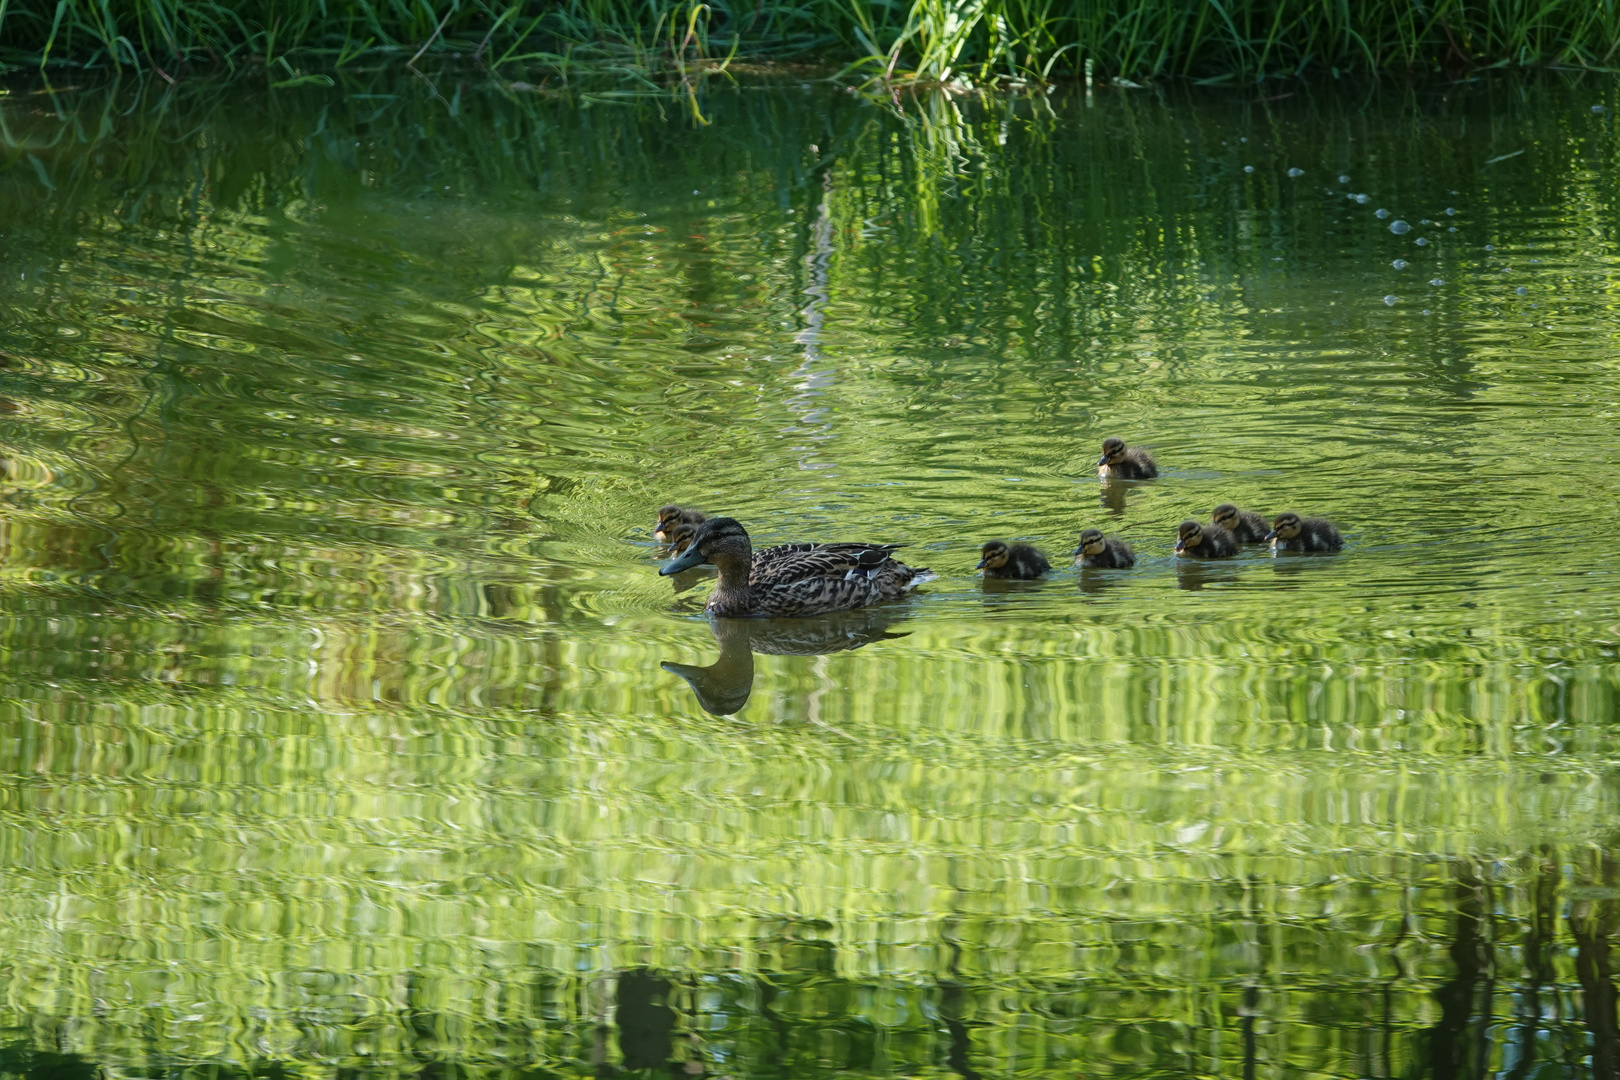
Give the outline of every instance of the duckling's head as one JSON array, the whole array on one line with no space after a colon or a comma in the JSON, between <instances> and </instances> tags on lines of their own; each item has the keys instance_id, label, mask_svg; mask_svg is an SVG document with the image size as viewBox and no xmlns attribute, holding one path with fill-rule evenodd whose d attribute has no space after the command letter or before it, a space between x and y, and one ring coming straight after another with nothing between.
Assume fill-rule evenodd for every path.
<instances>
[{"instance_id":1,"label":"duckling's head","mask_svg":"<svg viewBox=\"0 0 1620 1080\"><path fill-rule=\"evenodd\" d=\"M1241 523L1239 509L1233 503L1224 503L1215 507L1212 513L1212 522L1230 531L1235 531Z\"/></svg>"},{"instance_id":2,"label":"duckling's head","mask_svg":"<svg viewBox=\"0 0 1620 1080\"><path fill-rule=\"evenodd\" d=\"M996 540L984 544L981 550L982 558L975 569L982 571L988 569L998 569L1005 565L1010 557L1010 551L1008 546L1004 541Z\"/></svg>"},{"instance_id":3,"label":"duckling's head","mask_svg":"<svg viewBox=\"0 0 1620 1080\"><path fill-rule=\"evenodd\" d=\"M1102 445L1102 455L1098 462L1098 466L1116 464L1124 457L1127 448L1123 440L1117 437L1110 437L1105 439Z\"/></svg>"},{"instance_id":4,"label":"duckling's head","mask_svg":"<svg viewBox=\"0 0 1620 1080\"><path fill-rule=\"evenodd\" d=\"M657 515L657 520L654 531L656 537L667 539L670 534L671 526L681 518L682 508L677 505L671 504L660 508Z\"/></svg>"},{"instance_id":5,"label":"duckling's head","mask_svg":"<svg viewBox=\"0 0 1620 1080\"><path fill-rule=\"evenodd\" d=\"M673 555L678 555L686 551L691 544L696 534L696 527L688 523L680 522L672 526L666 534Z\"/></svg>"},{"instance_id":6,"label":"duckling's head","mask_svg":"<svg viewBox=\"0 0 1620 1080\"><path fill-rule=\"evenodd\" d=\"M1093 557L1099 555L1106 547L1106 539L1100 530L1092 528L1083 531L1080 535L1078 548L1073 552L1073 556L1077 559L1083 556Z\"/></svg>"},{"instance_id":7,"label":"duckling's head","mask_svg":"<svg viewBox=\"0 0 1620 1080\"><path fill-rule=\"evenodd\" d=\"M752 561L751 542L745 530L734 518L711 518L696 528L689 544L681 554L667 562L660 570L660 576L670 576L705 562L714 564L725 576L728 568L739 569L745 576Z\"/></svg>"},{"instance_id":8,"label":"duckling's head","mask_svg":"<svg viewBox=\"0 0 1620 1080\"><path fill-rule=\"evenodd\" d=\"M1283 512L1275 517L1272 530L1266 535L1265 540L1291 540L1298 536L1302 527L1301 520L1297 514L1292 512Z\"/></svg>"},{"instance_id":9,"label":"duckling's head","mask_svg":"<svg viewBox=\"0 0 1620 1080\"><path fill-rule=\"evenodd\" d=\"M1189 548L1198 547L1203 541L1204 537L1201 525L1195 520L1187 519L1178 526L1178 538L1174 550L1178 554Z\"/></svg>"}]
</instances>

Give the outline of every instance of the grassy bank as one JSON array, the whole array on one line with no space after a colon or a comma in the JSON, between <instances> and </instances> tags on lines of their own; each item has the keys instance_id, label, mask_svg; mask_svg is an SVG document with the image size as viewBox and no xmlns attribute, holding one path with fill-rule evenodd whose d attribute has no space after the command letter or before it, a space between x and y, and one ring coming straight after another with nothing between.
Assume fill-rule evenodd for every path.
<instances>
[{"instance_id":1,"label":"grassy bank","mask_svg":"<svg viewBox=\"0 0 1620 1080\"><path fill-rule=\"evenodd\" d=\"M172 78L196 70L264 64L273 80L308 78L298 65L343 64L383 50L415 59L430 54L456 54L497 67L541 67L561 74L584 67L622 66L645 74L735 57L809 59L870 77L920 80L1034 78L1079 74L1089 61L1097 76L1250 79L1308 72L1459 71L1490 65L1559 64L1604 68L1620 60L1620 5L1613 0L1203 0L840 0L714 0L517 0L0 0L0 60L14 66L65 65L130 67Z\"/></svg>"}]
</instances>

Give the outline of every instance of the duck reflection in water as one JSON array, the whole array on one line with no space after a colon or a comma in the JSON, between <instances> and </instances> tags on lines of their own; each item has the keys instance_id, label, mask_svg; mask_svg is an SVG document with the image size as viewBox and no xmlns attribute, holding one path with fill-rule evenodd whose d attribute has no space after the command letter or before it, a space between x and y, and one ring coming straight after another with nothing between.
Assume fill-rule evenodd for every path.
<instances>
[{"instance_id":1,"label":"duck reflection in water","mask_svg":"<svg viewBox=\"0 0 1620 1080\"><path fill-rule=\"evenodd\" d=\"M666 661L660 667L687 680L703 709L718 716L739 713L750 698L754 675L754 653L781 655L819 655L852 650L877 641L907 636L888 629L905 615L881 609L865 609L808 619L711 619L708 625L720 649L720 656L712 664L702 666Z\"/></svg>"}]
</instances>

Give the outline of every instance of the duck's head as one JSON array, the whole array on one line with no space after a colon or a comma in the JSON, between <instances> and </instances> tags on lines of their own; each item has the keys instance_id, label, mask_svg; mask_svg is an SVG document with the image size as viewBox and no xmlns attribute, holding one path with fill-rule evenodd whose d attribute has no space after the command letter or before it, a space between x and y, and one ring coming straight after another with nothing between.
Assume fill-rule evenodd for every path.
<instances>
[{"instance_id":1,"label":"duck's head","mask_svg":"<svg viewBox=\"0 0 1620 1080\"><path fill-rule=\"evenodd\" d=\"M752 560L751 542L745 530L734 518L711 518L695 529L688 545L682 553L667 562L660 570L660 576L670 576L705 562L715 564L724 573L728 565L739 564L745 574Z\"/></svg>"},{"instance_id":2,"label":"duck's head","mask_svg":"<svg viewBox=\"0 0 1620 1080\"><path fill-rule=\"evenodd\" d=\"M1010 551L1008 546L1004 541L996 540L984 544L981 550L981 559L976 568L981 571L988 569L998 569L1005 565L1010 557Z\"/></svg>"},{"instance_id":3,"label":"duck's head","mask_svg":"<svg viewBox=\"0 0 1620 1080\"><path fill-rule=\"evenodd\" d=\"M1127 447L1123 440L1117 437L1109 437L1102 443L1102 454L1098 462L1099 467L1105 465L1111 465L1120 461L1125 455Z\"/></svg>"},{"instance_id":4,"label":"duck's head","mask_svg":"<svg viewBox=\"0 0 1620 1080\"><path fill-rule=\"evenodd\" d=\"M1239 508L1232 503L1224 503L1215 507L1212 513L1212 522L1230 531L1235 531L1241 522Z\"/></svg>"},{"instance_id":5,"label":"duck's head","mask_svg":"<svg viewBox=\"0 0 1620 1080\"><path fill-rule=\"evenodd\" d=\"M1174 550L1178 554L1190 548L1195 548L1203 542L1204 536L1202 527L1197 521L1189 519L1182 522L1178 528L1178 538Z\"/></svg>"},{"instance_id":6,"label":"duck's head","mask_svg":"<svg viewBox=\"0 0 1620 1080\"><path fill-rule=\"evenodd\" d=\"M1073 552L1073 556L1076 560L1083 556L1093 557L1102 553L1106 547L1106 539L1100 530L1092 528L1084 530L1080 535L1077 549Z\"/></svg>"},{"instance_id":7,"label":"duck's head","mask_svg":"<svg viewBox=\"0 0 1620 1080\"><path fill-rule=\"evenodd\" d=\"M681 518L682 508L677 505L671 504L659 508L653 536L662 539L668 539L673 525Z\"/></svg>"},{"instance_id":8,"label":"duck's head","mask_svg":"<svg viewBox=\"0 0 1620 1080\"><path fill-rule=\"evenodd\" d=\"M1302 527L1302 522L1298 515L1292 512L1283 512L1275 517L1272 530L1264 538L1269 541L1280 539L1285 540L1291 540L1298 536Z\"/></svg>"}]
</instances>

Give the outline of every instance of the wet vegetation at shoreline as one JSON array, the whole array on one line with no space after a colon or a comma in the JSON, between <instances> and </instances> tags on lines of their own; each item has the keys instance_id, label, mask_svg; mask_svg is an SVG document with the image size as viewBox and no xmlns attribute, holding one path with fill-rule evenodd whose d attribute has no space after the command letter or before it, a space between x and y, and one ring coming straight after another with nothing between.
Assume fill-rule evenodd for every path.
<instances>
[{"instance_id":1,"label":"wet vegetation at shoreline","mask_svg":"<svg viewBox=\"0 0 1620 1080\"><path fill-rule=\"evenodd\" d=\"M1319 74L1386 72L1458 74L1483 67L1553 65L1607 68L1620 62L1620 6L1588 0L1441 0L1426 5L1400 0L1234 0L1226 4L1160 0L909 0L899 3L757 0L708 4L687 0L563 0L559 3L441 0L386 3L368 0L221 3L214 0L8 0L0 5L0 62L14 67L78 66L127 68L171 80L196 71L263 71L272 82L322 81L362 56L460 56L499 70L557 75L614 72L636 77L677 76L738 61L796 60L865 80L942 82L1028 81L1082 75L1129 79L1174 76L1218 82Z\"/></svg>"}]
</instances>

